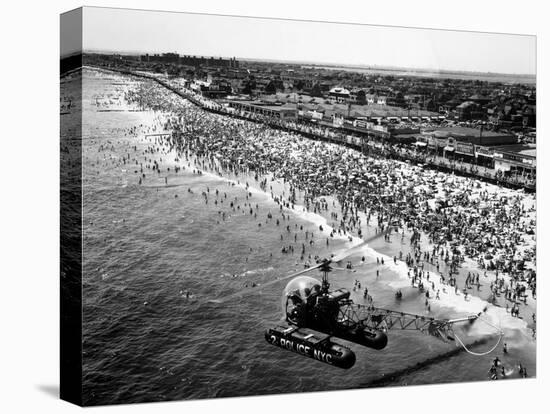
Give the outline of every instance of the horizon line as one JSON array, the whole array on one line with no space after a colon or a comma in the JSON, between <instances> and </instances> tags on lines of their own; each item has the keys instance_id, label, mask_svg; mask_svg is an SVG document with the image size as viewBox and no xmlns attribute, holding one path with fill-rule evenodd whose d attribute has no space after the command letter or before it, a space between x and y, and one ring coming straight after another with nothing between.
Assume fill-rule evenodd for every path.
<instances>
[{"instance_id":1,"label":"horizon line","mask_svg":"<svg viewBox=\"0 0 550 414\"><path fill-rule=\"evenodd\" d=\"M90 49L84 50L80 53L92 53L115 54L130 56L149 54L157 54L176 53L180 56L197 56L209 58L211 57L218 58L234 58L237 60L242 60L252 62L269 62L285 64L307 65L320 66L328 66L364 69L393 69L410 70L420 72L430 72L456 74L467 74L490 75L529 77L536 79L537 73L490 72L474 71L455 69L406 66L397 66L360 63L345 63L321 61L278 60L276 59L235 56L207 55L202 55L182 54L176 51L146 51L128 50L122 51L94 49Z\"/></svg>"}]
</instances>

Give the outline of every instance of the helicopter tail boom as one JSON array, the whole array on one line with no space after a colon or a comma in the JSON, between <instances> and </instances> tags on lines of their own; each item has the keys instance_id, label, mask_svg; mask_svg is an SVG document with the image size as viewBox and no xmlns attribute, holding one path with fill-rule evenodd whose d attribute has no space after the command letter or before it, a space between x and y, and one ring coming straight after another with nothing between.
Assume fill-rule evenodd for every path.
<instances>
[{"instance_id":1,"label":"helicopter tail boom","mask_svg":"<svg viewBox=\"0 0 550 414\"><path fill-rule=\"evenodd\" d=\"M357 321L362 326L374 330L379 330L386 331L391 329L412 330L416 330L432 336L445 342L450 342L455 340L455 336L452 328L456 324L468 322L472 323L480 317L481 313L462 318L448 319L437 319L409 313L401 312L357 304L351 302L346 305L342 306L340 310L348 319Z\"/></svg>"}]
</instances>

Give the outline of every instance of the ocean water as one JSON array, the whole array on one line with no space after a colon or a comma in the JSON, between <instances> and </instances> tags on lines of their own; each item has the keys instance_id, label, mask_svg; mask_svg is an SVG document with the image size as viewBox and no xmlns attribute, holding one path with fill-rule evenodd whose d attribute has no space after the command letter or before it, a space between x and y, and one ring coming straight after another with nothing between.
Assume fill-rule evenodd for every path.
<instances>
[{"instance_id":1,"label":"ocean water","mask_svg":"<svg viewBox=\"0 0 550 414\"><path fill-rule=\"evenodd\" d=\"M177 160L175 154L167 153L161 137L150 135L162 133L166 113L141 110L124 102L124 93L136 80L84 69L83 76L83 304L84 402L89 405L334 390L383 385L393 386L488 380L487 370L497 354L509 368L521 361L531 376L535 376L535 346L525 322L508 317L502 308L489 308L486 317L505 331L509 352L503 356L500 345L494 353L479 358L419 332L390 330L387 348L377 351L336 340L354 350L358 360L351 370L342 370L271 346L264 340L264 330L282 321L281 297L286 281L262 289L261 284L304 268L299 253L305 230L314 234L314 245L307 244L306 255L326 257L359 241L334 238L327 247L328 225L325 218L299 209L282 211L288 219L283 220L277 204L260 189L252 176L217 176L201 165L202 174L193 173L202 161L192 156ZM353 271L333 271L330 276L332 286L352 289L355 279L368 288L376 306L427 315L423 295L409 285L403 264L393 265L390 258L409 247L396 236L389 243L379 239L350 258L356 265ZM433 307L430 316L445 317L463 316L484 309L483 288L480 297L468 302L449 296ZM493 327L477 322L475 328L462 336L467 342L486 337L488 341L471 349L480 353L490 348L496 341ZM258 290L220 305L207 300L240 291L253 282L259 285ZM397 286L403 290L403 299L397 303L393 295ZM285 184L273 181L274 193L283 193ZM282 253L281 247L295 245L295 254ZM357 302L364 303L360 292L351 292ZM385 257L385 266L376 266L376 257ZM374 234L374 228L365 226L364 235ZM157 161L161 172L148 168ZM173 166L186 167L176 173ZM324 223L324 233L318 229ZM321 277L313 272L308 276Z\"/></svg>"}]
</instances>

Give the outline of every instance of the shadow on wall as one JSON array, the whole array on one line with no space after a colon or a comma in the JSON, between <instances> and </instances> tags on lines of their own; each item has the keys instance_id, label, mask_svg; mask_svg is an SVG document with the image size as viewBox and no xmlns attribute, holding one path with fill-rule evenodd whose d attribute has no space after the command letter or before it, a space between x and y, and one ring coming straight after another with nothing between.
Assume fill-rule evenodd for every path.
<instances>
[{"instance_id":1,"label":"shadow on wall","mask_svg":"<svg viewBox=\"0 0 550 414\"><path fill-rule=\"evenodd\" d=\"M37 385L36 388L45 394L55 398L58 399L60 395L59 389L59 385L57 384L40 384L42 385Z\"/></svg>"}]
</instances>

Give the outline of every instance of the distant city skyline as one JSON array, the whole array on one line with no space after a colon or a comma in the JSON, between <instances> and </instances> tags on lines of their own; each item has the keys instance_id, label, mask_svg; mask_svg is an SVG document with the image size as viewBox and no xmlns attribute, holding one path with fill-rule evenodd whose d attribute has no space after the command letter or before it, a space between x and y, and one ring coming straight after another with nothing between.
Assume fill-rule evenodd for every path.
<instances>
[{"instance_id":1,"label":"distant city skyline","mask_svg":"<svg viewBox=\"0 0 550 414\"><path fill-rule=\"evenodd\" d=\"M424 72L431 72L436 71L432 68L412 67L369 64L343 64L336 62L321 62L288 60L266 59L253 58L234 56L217 55L213 56L201 54L180 53L173 51L157 51L153 52L143 51L98 50L90 49L84 53L129 56L142 56L147 55L151 56L168 54L172 53L176 53L181 57L187 56L202 57L206 59L214 58L231 59L235 58L237 61L244 62L272 63L302 66L306 67L313 66L321 68L326 67L336 71L339 67L351 69L358 68L356 69L405 70ZM481 74L491 74L507 76L516 76L535 77L537 74L514 73L465 71L446 69L437 70L442 73L460 73Z\"/></svg>"},{"instance_id":2,"label":"distant city skyline","mask_svg":"<svg viewBox=\"0 0 550 414\"><path fill-rule=\"evenodd\" d=\"M88 7L84 7L83 16L83 51L135 54L176 53L183 55L234 57L246 60L262 60L295 63L397 68L419 70L446 71L532 75L536 75L536 36L518 35L349 24L199 14ZM70 54L76 50L62 50L62 55Z\"/></svg>"}]
</instances>

